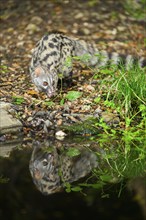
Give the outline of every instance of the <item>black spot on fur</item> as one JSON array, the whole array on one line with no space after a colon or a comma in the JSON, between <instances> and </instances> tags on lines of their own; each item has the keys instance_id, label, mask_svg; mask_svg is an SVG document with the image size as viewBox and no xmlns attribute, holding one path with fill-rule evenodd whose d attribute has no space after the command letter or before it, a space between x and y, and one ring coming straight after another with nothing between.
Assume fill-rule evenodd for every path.
<instances>
[{"instance_id":1,"label":"black spot on fur","mask_svg":"<svg viewBox=\"0 0 146 220\"><path fill-rule=\"evenodd\" d=\"M57 39L56 38L52 38L52 40L55 44L57 41Z\"/></svg>"},{"instance_id":2,"label":"black spot on fur","mask_svg":"<svg viewBox=\"0 0 146 220\"><path fill-rule=\"evenodd\" d=\"M51 56L56 56L58 54L56 53L58 52L54 51L50 53L49 53L44 57L43 61L45 61Z\"/></svg>"},{"instance_id":3,"label":"black spot on fur","mask_svg":"<svg viewBox=\"0 0 146 220\"><path fill-rule=\"evenodd\" d=\"M52 56L56 56L58 54L56 53L58 52L54 51L49 54Z\"/></svg>"},{"instance_id":4,"label":"black spot on fur","mask_svg":"<svg viewBox=\"0 0 146 220\"><path fill-rule=\"evenodd\" d=\"M55 45L52 43L50 43L48 44L50 48L54 48Z\"/></svg>"},{"instance_id":5,"label":"black spot on fur","mask_svg":"<svg viewBox=\"0 0 146 220\"><path fill-rule=\"evenodd\" d=\"M43 61L45 61L52 55L48 54L43 58Z\"/></svg>"},{"instance_id":6,"label":"black spot on fur","mask_svg":"<svg viewBox=\"0 0 146 220\"><path fill-rule=\"evenodd\" d=\"M48 35L44 36L43 40L47 41L48 39Z\"/></svg>"},{"instance_id":7,"label":"black spot on fur","mask_svg":"<svg viewBox=\"0 0 146 220\"><path fill-rule=\"evenodd\" d=\"M145 58L142 62L141 67L143 67L141 68L146 67L146 60Z\"/></svg>"},{"instance_id":8,"label":"black spot on fur","mask_svg":"<svg viewBox=\"0 0 146 220\"><path fill-rule=\"evenodd\" d=\"M48 64L47 65L48 69L49 68L53 65L53 61L52 63Z\"/></svg>"}]
</instances>

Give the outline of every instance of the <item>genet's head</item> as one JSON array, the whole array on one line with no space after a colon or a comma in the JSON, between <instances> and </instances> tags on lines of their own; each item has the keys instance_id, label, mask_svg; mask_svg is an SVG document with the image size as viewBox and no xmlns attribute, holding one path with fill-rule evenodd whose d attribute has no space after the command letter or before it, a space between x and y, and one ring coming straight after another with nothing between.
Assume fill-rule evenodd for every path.
<instances>
[{"instance_id":1,"label":"genet's head","mask_svg":"<svg viewBox=\"0 0 146 220\"><path fill-rule=\"evenodd\" d=\"M48 97L51 97L55 95L56 93L58 81L58 76L56 72L55 71L55 70L50 71L46 68L47 67L37 66L34 71L32 75L32 79L38 90L46 93Z\"/></svg>"}]
</instances>

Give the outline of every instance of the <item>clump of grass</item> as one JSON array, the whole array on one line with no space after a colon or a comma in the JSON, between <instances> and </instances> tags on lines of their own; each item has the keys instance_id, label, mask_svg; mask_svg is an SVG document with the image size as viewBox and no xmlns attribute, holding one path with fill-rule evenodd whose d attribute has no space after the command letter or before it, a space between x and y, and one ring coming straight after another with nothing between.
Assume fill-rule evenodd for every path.
<instances>
[{"instance_id":1,"label":"clump of grass","mask_svg":"<svg viewBox=\"0 0 146 220\"><path fill-rule=\"evenodd\" d=\"M115 79L114 83L111 86L109 91L107 95L107 101L111 95L112 93L113 97L113 101L117 104L115 105L120 106L121 111L124 111L125 116L130 116L136 112L141 104L146 104L146 76L145 71L137 67L133 67L133 68L127 71L123 69L120 70L118 75Z\"/></svg>"},{"instance_id":2,"label":"clump of grass","mask_svg":"<svg viewBox=\"0 0 146 220\"><path fill-rule=\"evenodd\" d=\"M132 0L127 0L122 2L123 6L125 9L129 14L137 19L141 19L144 20L146 19L145 6L146 3L145 0L138 0L140 1Z\"/></svg>"}]
</instances>

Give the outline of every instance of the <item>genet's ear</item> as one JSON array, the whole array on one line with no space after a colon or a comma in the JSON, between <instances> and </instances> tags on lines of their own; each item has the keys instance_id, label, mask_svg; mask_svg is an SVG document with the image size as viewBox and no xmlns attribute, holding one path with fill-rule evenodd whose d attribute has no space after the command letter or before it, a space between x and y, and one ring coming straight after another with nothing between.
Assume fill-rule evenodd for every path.
<instances>
[{"instance_id":1,"label":"genet's ear","mask_svg":"<svg viewBox=\"0 0 146 220\"><path fill-rule=\"evenodd\" d=\"M34 72L36 77L39 77L43 72L43 70L41 66L37 66Z\"/></svg>"}]
</instances>

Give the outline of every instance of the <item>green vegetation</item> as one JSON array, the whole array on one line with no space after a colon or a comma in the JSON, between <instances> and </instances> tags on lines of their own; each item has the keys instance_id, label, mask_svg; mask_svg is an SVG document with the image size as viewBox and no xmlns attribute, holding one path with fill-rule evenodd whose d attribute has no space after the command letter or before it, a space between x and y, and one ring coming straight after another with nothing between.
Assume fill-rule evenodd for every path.
<instances>
[{"instance_id":1,"label":"green vegetation","mask_svg":"<svg viewBox=\"0 0 146 220\"><path fill-rule=\"evenodd\" d=\"M56 104L52 101L46 101L44 102L43 103L43 104L50 107L55 105Z\"/></svg>"},{"instance_id":2,"label":"green vegetation","mask_svg":"<svg viewBox=\"0 0 146 220\"><path fill-rule=\"evenodd\" d=\"M100 104L111 111L117 112L122 120L125 128L128 128L130 136L132 133L134 138L139 135L143 135L145 131L146 121L146 78L145 69L141 69L137 66L136 66L128 70L126 70L122 65L119 71L111 68L102 68L97 74L97 70L92 69L94 74L92 78L96 79L96 78L100 79L100 88L96 89L102 91L102 96L94 98L92 105ZM125 135L125 131L122 129L120 130L116 128L111 129L111 127L106 124L102 118L99 120L91 118L83 122L66 127L64 128L71 132L80 134L87 133L91 134L98 133L100 127L107 133L117 134L121 133ZM65 96L68 100L72 101L80 97L80 93L76 91L71 91ZM93 93L98 94L98 90Z\"/></svg>"},{"instance_id":3,"label":"green vegetation","mask_svg":"<svg viewBox=\"0 0 146 220\"><path fill-rule=\"evenodd\" d=\"M78 149L74 148L69 148L66 153L67 156L72 157L80 155L80 151Z\"/></svg>"},{"instance_id":4,"label":"green vegetation","mask_svg":"<svg viewBox=\"0 0 146 220\"><path fill-rule=\"evenodd\" d=\"M2 73L6 73L8 71L8 67L5 65L0 65L0 72Z\"/></svg>"},{"instance_id":5,"label":"green vegetation","mask_svg":"<svg viewBox=\"0 0 146 220\"><path fill-rule=\"evenodd\" d=\"M99 127L96 123L97 123L97 120L93 119L95 118L91 118L87 120L86 120L83 122L73 124L69 126L63 125L62 128L69 132L70 134L74 133L73 134L81 135L88 134L93 135L99 133L100 128Z\"/></svg>"},{"instance_id":6,"label":"green vegetation","mask_svg":"<svg viewBox=\"0 0 146 220\"><path fill-rule=\"evenodd\" d=\"M65 98L69 100L69 101L73 101L79 98L80 96L81 98L82 92L74 91L70 91L66 94Z\"/></svg>"},{"instance_id":7,"label":"green vegetation","mask_svg":"<svg viewBox=\"0 0 146 220\"><path fill-rule=\"evenodd\" d=\"M17 96L13 96L12 98L12 102L15 104L20 105L25 102L25 99L23 97Z\"/></svg>"},{"instance_id":8,"label":"green vegetation","mask_svg":"<svg viewBox=\"0 0 146 220\"><path fill-rule=\"evenodd\" d=\"M120 116L121 121L118 126L113 126L108 124L101 118L90 118L80 123L76 123L72 125L62 127L72 134L78 134L83 135L87 134L90 136L90 140L94 141L99 144L99 149L102 149L102 153L94 151L97 154L98 160L102 160L101 167L100 166L96 169L92 170L91 176L84 181L78 184L64 183L67 192L76 191L84 193L84 188L101 188L105 187L107 183L121 182L121 185L125 179L130 179L139 176L143 176L146 170L146 119L146 78L145 69L141 69L136 65L127 71L122 64L119 70L114 67L105 67L99 70L95 69L92 69L93 75L90 81L93 79L100 79L100 87L98 84L97 90L93 93L98 94L99 89L103 94L94 98L92 105L96 105L100 104L110 111L115 112ZM118 192L119 196L121 194L123 185L121 187ZM109 195L103 194L103 197ZM75 95L72 92L72 97Z\"/></svg>"},{"instance_id":9,"label":"green vegetation","mask_svg":"<svg viewBox=\"0 0 146 220\"><path fill-rule=\"evenodd\" d=\"M146 11L146 1L144 0L138 0L140 1L132 0L127 0L122 2L123 6L128 13L137 19L141 19L145 20L146 16L145 9Z\"/></svg>"},{"instance_id":10,"label":"green vegetation","mask_svg":"<svg viewBox=\"0 0 146 220\"><path fill-rule=\"evenodd\" d=\"M117 107L120 106L120 110L121 114L123 109L125 116L130 116L137 113L135 112L137 112L140 105L146 105L146 83L145 85L146 79L146 75L144 71L144 70L140 69L139 67L128 70L130 71L120 70L118 75L114 77L114 81L110 87L109 91L107 95L107 100L112 99L112 103L113 101L115 103ZM112 98L110 97L113 96Z\"/></svg>"}]
</instances>

